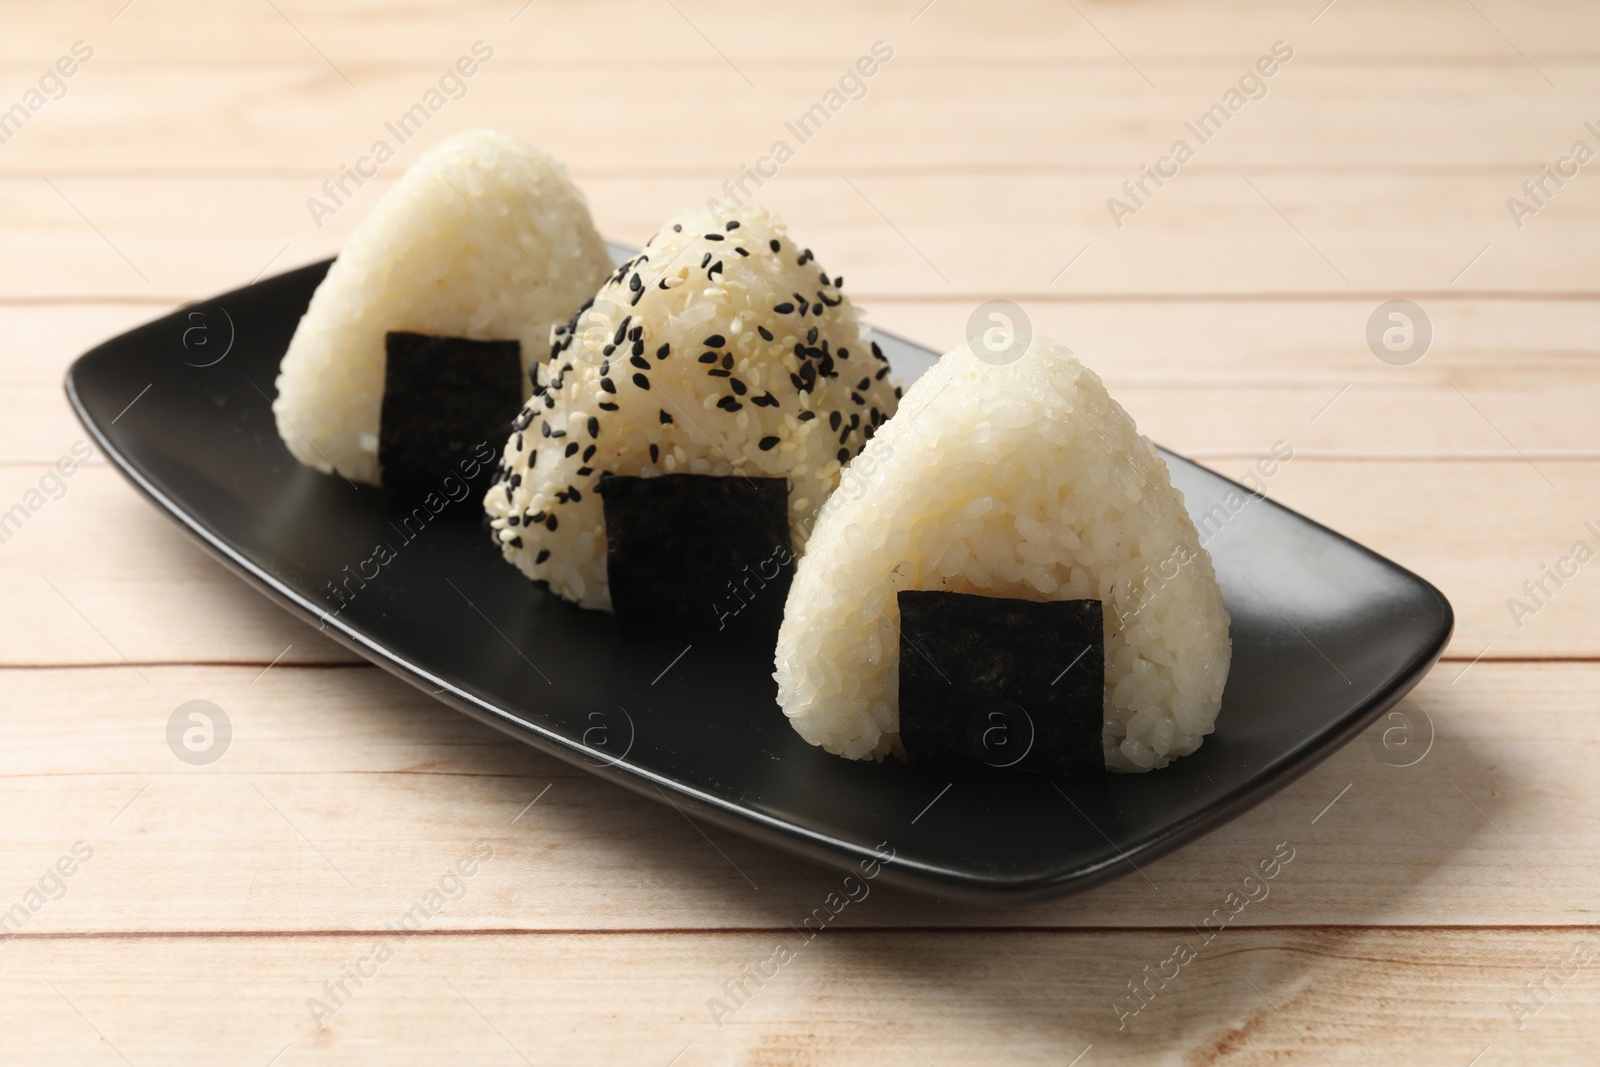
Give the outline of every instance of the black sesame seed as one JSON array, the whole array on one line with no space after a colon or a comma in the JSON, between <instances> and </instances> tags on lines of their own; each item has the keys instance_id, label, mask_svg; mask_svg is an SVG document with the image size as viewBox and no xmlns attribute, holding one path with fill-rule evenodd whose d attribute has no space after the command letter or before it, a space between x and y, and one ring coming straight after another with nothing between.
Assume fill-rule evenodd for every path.
<instances>
[{"instance_id":1,"label":"black sesame seed","mask_svg":"<svg viewBox=\"0 0 1600 1067\"><path fill-rule=\"evenodd\" d=\"M890 369L887 365L878 370L874 376L874 380L881 380L889 374Z\"/></svg>"},{"instance_id":2,"label":"black sesame seed","mask_svg":"<svg viewBox=\"0 0 1600 1067\"><path fill-rule=\"evenodd\" d=\"M741 224L738 220L728 222L725 226L725 228L729 233L739 228Z\"/></svg>"},{"instance_id":3,"label":"black sesame seed","mask_svg":"<svg viewBox=\"0 0 1600 1067\"><path fill-rule=\"evenodd\" d=\"M797 416L797 420L801 422L805 422L813 420L816 416L816 412L808 410L802 412Z\"/></svg>"},{"instance_id":4,"label":"black sesame seed","mask_svg":"<svg viewBox=\"0 0 1600 1067\"><path fill-rule=\"evenodd\" d=\"M630 291L638 292L642 287L642 281L640 275L636 273L632 275L629 284Z\"/></svg>"},{"instance_id":5,"label":"black sesame seed","mask_svg":"<svg viewBox=\"0 0 1600 1067\"><path fill-rule=\"evenodd\" d=\"M552 430L550 436L553 438L558 438L567 436L567 430Z\"/></svg>"},{"instance_id":6,"label":"black sesame seed","mask_svg":"<svg viewBox=\"0 0 1600 1067\"><path fill-rule=\"evenodd\" d=\"M837 454L837 458L841 464L848 462L850 455L850 451L846 448L840 448Z\"/></svg>"},{"instance_id":7,"label":"black sesame seed","mask_svg":"<svg viewBox=\"0 0 1600 1067\"><path fill-rule=\"evenodd\" d=\"M674 224L673 227L674 232L682 232L682 224Z\"/></svg>"},{"instance_id":8,"label":"black sesame seed","mask_svg":"<svg viewBox=\"0 0 1600 1067\"><path fill-rule=\"evenodd\" d=\"M536 557L535 564L543 564L550 556L550 551L547 549L541 549Z\"/></svg>"},{"instance_id":9,"label":"black sesame seed","mask_svg":"<svg viewBox=\"0 0 1600 1067\"><path fill-rule=\"evenodd\" d=\"M548 421L543 421L541 424L541 432L542 436L547 438L551 436L552 431Z\"/></svg>"},{"instance_id":10,"label":"black sesame seed","mask_svg":"<svg viewBox=\"0 0 1600 1067\"><path fill-rule=\"evenodd\" d=\"M512 540L509 544L514 548L519 549L523 547L523 543L522 539L519 535Z\"/></svg>"},{"instance_id":11,"label":"black sesame seed","mask_svg":"<svg viewBox=\"0 0 1600 1067\"><path fill-rule=\"evenodd\" d=\"M612 412L619 410L619 406L614 403L602 401L597 404L597 407L601 410Z\"/></svg>"},{"instance_id":12,"label":"black sesame seed","mask_svg":"<svg viewBox=\"0 0 1600 1067\"><path fill-rule=\"evenodd\" d=\"M583 462L587 463L592 459L598 447L592 444L585 449L581 458Z\"/></svg>"},{"instance_id":13,"label":"black sesame seed","mask_svg":"<svg viewBox=\"0 0 1600 1067\"><path fill-rule=\"evenodd\" d=\"M669 425L673 423L673 417L663 409L659 413L659 420L661 425Z\"/></svg>"},{"instance_id":14,"label":"black sesame seed","mask_svg":"<svg viewBox=\"0 0 1600 1067\"><path fill-rule=\"evenodd\" d=\"M758 326L758 332L764 340L771 342L774 338L774 335L763 326Z\"/></svg>"},{"instance_id":15,"label":"black sesame seed","mask_svg":"<svg viewBox=\"0 0 1600 1067\"><path fill-rule=\"evenodd\" d=\"M713 277L719 272L724 271L724 263L719 260L707 271L708 279Z\"/></svg>"},{"instance_id":16,"label":"black sesame seed","mask_svg":"<svg viewBox=\"0 0 1600 1067\"><path fill-rule=\"evenodd\" d=\"M705 364L711 364L717 362L718 358L717 354L713 352L705 352L698 358L698 362Z\"/></svg>"},{"instance_id":17,"label":"black sesame seed","mask_svg":"<svg viewBox=\"0 0 1600 1067\"><path fill-rule=\"evenodd\" d=\"M596 417L592 416L587 419L587 429L591 438L597 438L599 431L599 421Z\"/></svg>"},{"instance_id":18,"label":"black sesame seed","mask_svg":"<svg viewBox=\"0 0 1600 1067\"><path fill-rule=\"evenodd\" d=\"M855 427L846 425L841 432L839 438L840 443L844 444Z\"/></svg>"},{"instance_id":19,"label":"black sesame seed","mask_svg":"<svg viewBox=\"0 0 1600 1067\"><path fill-rule=\"evenodd\" d=\"M775 447L779 442L778 436L767 436L760 439L757 446L764 451L768 451Z\"/></svg>"},{"instance_id":20,"label":"black sesame seed","mask_svg":"<svg viewBox=\"0 0 1600 1067\"><path fill-rule=\"evenodd\" d=\"M713 233L704 235L704 238L709 241L722 241L726 239L723 234Z\"/></svg>"},{"instance_id":21,"label":"black sesame seed","mask_svg":"<svg viewBox=\"0 0 1600 1067\"><path fill-rule=\"evenodd\" d=\"M774 407L778 406L778 401L769 391L760 396L751 398L751 402L757 406L766 407Z\"/></svg>"},{"instance_id":22,"label":"black sesame seed","mask_svg":"<svg viewBox=\"0 0 1600 1067\"><path fill-rule=\"evenodd\" d=\"M602 354L604 357L608 357L614 353L616 349L616 344L607 344L602 350Z\"/></svg>"},{"instance_id":23,"label":"black sesame seed","mask_svg":"<svg viewBox=\"0 0 1600 1067\"><path fill-rule=\"evenodd\" d=\"M743 405L732 396L727 396L720 399L716 406L728 412L733 412L741 409Z\"/></svg>"},{"instance_id":24,"label":"black sesame seed","mask_svg":"<svg viewBox=\"0 0 1600 1067\"><path fill-rule=\"evenodd\" d=\"M552 532L556 531L558 524L557 516L553 514L547 518L545 524L548 530Z\"/></svg>"},{"instance_id":25,"label":"black sesame seed","mask_svg":"<svg viewBox=\"0 0 1600 1067\"><path fill-rule=\"evenodd\" d=\"M742 257L748 257L750 254L744 247L735 247L734 251Z\"/></svg>"},{"instance_id":26,"label":"black sesame seed","mask_svg":"<svg viewBox=\"0 0 1600 1067\"><path fill-rule=\"evenodd\" d=\"M780 251L781 247L780 241L776 239L771 239L769 242L769 246L772 252L776 253Z\"/></svg>"},{"instance_id":27,"label":"black sesame seed","mask_svg":"<svg viewBox=\"0 0 1600 1067\"><path fill-rule=\"evenodd\" d=\"M610 360L603 360L600 365L599 372L602 377L608 374L610 369Z\"/></svg>"},{"instance_id":28,"label":"black sesame seed","mask_svg":"<svg viewBox=\"0 0 1600 1067\"><path fill-rule=\"evenodd\" d=\"M633 383L642 390L649 390L650 386L649 379L643 374L637 373L632 376Z\"/></svg>"},{"instance_id":29,"label":"black sesame seed","mask_svg":"<svg viewBox=\"0 0 1600 1067\"><path fill-rule=\"evenodd\" d=\"M731 371L719 368L713 368L707 372L709 376L724 378L731 378Z\"/></svg>"},{"instance_id":30,"label":"black sesame seed","mask_svg":"<svg viewBox=\"0 0 1600 1067\"><path fill-rule=\"evenodd\" d=\"M645 344L641 341L634 341L631 352L634 357L638 357L642 355L645 349Z\"/></svg>"},{"instance_id":31,"label":"black sesame seed","mask_svg":"<svg viewBox=\"0 0 1600 1067\"><path fill-rule=\"evenodd\" d=\"M580 448L579 444L575 442L570 442L564 451L564 456L569 457L577 453Z\"/></svg>"},{"instance_id":32,"label":"black sesame seed","mask_svg":"<svg viewBox=\"0 0 1600 1067\"><path fill-rule=\"evenodd\" d=\"M737 378L731 378L729 384L735 394L741 396L746 395L748 390L746 385Z\"/></svg>"},{"instance_id":33,"label":"black sesame seed","mask_svg":"<svg viewBox=\"0 0 1600 1067\"><path fill-rule=\"evenodd\" d=\"M876 341L871 342L871 349L874 356L883 361L885 358L880 347Z\"/></svg>"},{"instance_id":34,"label":"black sesame seed","mask_svg":"<svg viewBox=\"0 0 1600 1067\"><path fill-rule=\"evenodd\" d=\"M858 393L852 391L850 395L853 402L859 405L864 405L866 400Z\"/></svg>"},{"instance_id":35,"label":"black sesame seed","mask_svg":"<svg viewBox=\"0 0 1600 1067\"><path fill-rule=\"evenodd\" d=\"M593 473L592 467L584 466L578 469L576 473L580 476L587 476Z\"/></svg>"},{"instance_id":36,"label":"black sesame seed","mask_svg":"<svg viewBox=\"0 0 1600 1067\"><path fill-rule=\"evenodd\" d=\"M649 447L649 451L652 464L659 462L659 448L657 444L652 443Z\"/></svg>"},{"instance_id":37,"label":"black sesame seed","mask_svg":"<svg viewBox=\"0 0 1600 1067\"><path fill-rule=\"evenodd\" d=\"M630 341L637 342L642 340L644 327L641 325L636 325L631 328L627 336Z\"/></svg>"},{"instance_id":38,"label":"black sesame seed","mask_svg":"<svg viewBox=\"0 0 1600 1067\"><path fill-rule=\"evenodd\" d=\"M642 370L647 370L651 367L649 363L642 355L634 355L629 360L630 364Z\"/></svg>"},{"instance_id":39,"label":"black sesame seed","mask_svg":"<svg viewBox=\"0 0 1600 1067\"><path fill-rule=\"evenodd\" d=\"M600 385L603 391L611 394L615 394L617 390L613 382L608 378L602 377L600 381Z\"/></svg>"},{"instance_id":40,"label":"black sesame seed","mask_svg":"<svg viewBox=\"0 0 1600 1067\"><path fill-rule=\"evenodd\" d=\"M830 429L837 431L842 423L842 413L836 410L830 413L829 418Z\"/></svg>"},{"instance_id":41,"label":"black sesame seed","mask_svg":"<svg viewBox=\"0 0 1600 1067\"><path fill-rule=\"evenodd\" d=\"M819 333L818 327L814 326L809 329L807 336L807 343L810 344L815 345L817 341Z\"/></svg>"},{"instance_id":42,"label":"black sesame seed","mask_svg":"<svg viewBox=\"0 0 1600 1067\"><path fill-rule=\"evenodd\" d=\"M567 492L570 499L574 502L580 502L582 498L581 492L575 487L569 485L567 488Z\"/></svg>"},{"instance_id":43,"label":"black sesame seed","mask_svg":"<svg viewBox=\"0 0 1600 1067\"><path fill-rule=\"evenodd\" d=\"M664 342L658 349L656 353L656 358L659 360L664 360L670 353L670 345Z\"/></svg>"},{"instance_id":44,"label":"black sesame seed","mask_svg":"<svg viewBox=\"0 0 1600 1067\"><path fill-rule=\"evenodd\" d=\"M700 268L703 269L709 264L712 258L712 254L710 252L706 252L700 264Z\"/></svg>"},{"instance_id":45,"label":"black sesame seed","mask_svg":"<svg viewBox=\"0 0 1600 1067\"><path fill-rule=\"evenodd\" d=\"M871 380L870 378L865 377L854 387L858 390L864 391L869 388Z\"/></svg>"},{"instance_id":46,"label":"black sesame seed","mask_svg":"<svg viewBox=\"0 0 1600 1067\"><path fill-rule=\"evenodd\" d=\"M709 348L721 348L725 346L726 342L725 337L720 334L714 334L704 339L703 344Z\"/></svg>"},{"instance_id":47,"label":"black sesame seed","mask_svg":"<svg viewBox=\"0 0 1600 1067\"><path fill-rule=\"evenodd\" d=\"M734 365L732 354L727 354L722 357L721 366L725 369L731 370Z\"/></svg>"},{"instance_id":48,"label":"black sesame seed","mask_svg":"<svg viewBox=\"0 0 1600 1067\"><path fill-rule=\"evenodd\" d=\"M894 395L897 400L902 398L903 394L903 391L901 387L896 386L893 391Z\"/></svg>"},{"instance_id":49,"label":"black sesame seed","mask_svg":"<svg viewBox=\"0 0 1600 1067\"><path fill-rule=\"evenodd\" d=\"M774 312L780 314L789 314L794 312L795 307L792 303L784 302L777 305L773 308Z\"/></svg>"}]
</instances>

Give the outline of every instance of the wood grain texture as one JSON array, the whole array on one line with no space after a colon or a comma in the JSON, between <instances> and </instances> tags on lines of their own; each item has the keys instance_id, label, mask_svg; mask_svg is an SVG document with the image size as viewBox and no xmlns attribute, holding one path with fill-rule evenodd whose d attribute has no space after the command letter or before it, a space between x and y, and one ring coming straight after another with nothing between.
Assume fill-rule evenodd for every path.
<instances>
[{"instance_id":1,"label":"wood grain texture","mask_svg":"<svg viewBox=\"0 0 1600 1067\"><path fill-rule=\"evenodd\" d=\"M0 109L17 100L77 40L95 54L0 150L0 510L40 488L50 499L0 544L0 923L0 1024L7 1060L100 1063L744 1063L1574 1064L1592 1062L1600 1024L1600 923L1594 902L1600 813L1600 579L1586 567L1557 588L1542 572L1600 523L1600 279L1592 252L1600 185L1587 166L1518 227L1505 202L1600 123L1600 7L1579 0L1111 2L904 0L754 7L729 0L475 0L460 4L64 0L0 14ZM1007 298L1093 366L1152 438L1236 477L1278 440L1296 452L1269 484L1271 496L1411 567L1447 592L1459 619L1450 653L1408 703L1408 748L1381 724L1274 798L1193 845L1085 895L1017 910L975 910L876 888L809 942L794 932L840 878L613 788L447 710L286 616L191 545L96 456L57 488L48 467L84 438L60 392L66 364L89 346L175 307L335 253L383 190L427 147L462 127L494 125L538 143L570 165L608 236L641 242L672 209L719 194L879 39L895 54L760 193L884 328L947 350L984 299ZM306 204L478 39L495 55L371 182L318 226ZM1279 39L1295 57L1120 228L1106 205ZM1399 368L1374 359L1365 332L1377 304L1400 296L1422 304L1435 334L1425 358ZM191 698L223 706L236 732L222 761L194 768L168 750L167 717ZM1197 929L1245 872L1281 844L1295 851L1269 893L1209 943ZM412 937L388 932L464 856L493 849ZM382 940L395 954L359 985L347 977ZM794 954L770 980L747 979L781 944ZM1196 957L1160 978L1181 941ZM78 845L71 877L46 875Z\"/></svg>"}]
</instances>

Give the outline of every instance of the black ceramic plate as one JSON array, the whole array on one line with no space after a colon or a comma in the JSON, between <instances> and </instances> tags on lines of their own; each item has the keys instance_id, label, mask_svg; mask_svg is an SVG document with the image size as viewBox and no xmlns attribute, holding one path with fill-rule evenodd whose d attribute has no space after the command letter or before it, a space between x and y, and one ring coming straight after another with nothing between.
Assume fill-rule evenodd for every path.
<instances>
[{"instance_id":1,"label":"black ceramic plate","mask_svg":"<svg viewBox=\"0 0 1600 1067\"><path fill-rule=\"evenodd\" d=\"M539 591L503 561L482 528L476 495L409 521L417 502L317 473L294 462L278 438L270 408L278 363L327 263L284 274L180 311L110 341L79 358L66 379L69 400L100 446L129 480L219 559L283 607L405 680L479 720L658 801L668 800L726 828L837 867L854 867L884 841L895 851L883 879L942 897L993 903L1021 902L1089 887L1193 839L1268 797L1346 743L1406 693L1438 658L1453 627L1452 609L1440 593L1421 579L1331 531L1170 453L1164 455L1192 513L1199 517L1234 491L1251 500L1209 542L1232 621L1233 663L1217 730L1197 753L1153 774L1053 780L985 772L955 777L939 769L846 761L803 743L775 705L771 634L732 623L722 635L652 639L622 634L611 616L579 610ZM932 364L934 354L893 337L877 337L905 383ZM336 581L354 593L342 607L328 588Z\"/></svg>"}]
</instances>

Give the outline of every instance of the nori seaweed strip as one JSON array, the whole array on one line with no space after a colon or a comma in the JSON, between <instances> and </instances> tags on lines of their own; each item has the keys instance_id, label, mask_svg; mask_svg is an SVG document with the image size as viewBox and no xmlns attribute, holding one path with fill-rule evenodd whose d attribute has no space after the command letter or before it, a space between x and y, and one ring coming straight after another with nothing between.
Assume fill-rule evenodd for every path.
<instances>
[{"instance_id":1,"label":"nori seaweed strip","mask_svg":"<svg viewBox=\"0 0 1600 1067\"><path fill-rule=\"evenodd\" d=\"M763 628L775 631L793 574L794 558L790 538L786 479L672 474L648 478L612 475L596 484L604 505L608 579L613 609L620 622L632 627L669 624L698 631Z\"/></svg>"},{"instance_id":2,"label":"nori seaweed strip","mask_svg":"<svg viewBox=\"0 0 1600 1067\"><path fill-rule=\"evenodd\" d=\"M900 612L899 727L901 741L910 759L1058 775L1103 773L1104 647L1102 605L1096 600L1038 602L945 591L901 590L896 594Z\"/></svg>"},{"instance_id":3,"label":"nori seaweed strip","mask_svg":"<svg viewBox=\"0 0 1600 1067\"><path fill-rule=\"evenodd\" d=\"M386 376L380 416L379 459L384 486L411 492L439 491L444 478L460 470L459 464L487 441L497 452L509 435L522 403L522 367L518 340L484 341L401 332L386 333Z\"/></svg>"}]
</instances>

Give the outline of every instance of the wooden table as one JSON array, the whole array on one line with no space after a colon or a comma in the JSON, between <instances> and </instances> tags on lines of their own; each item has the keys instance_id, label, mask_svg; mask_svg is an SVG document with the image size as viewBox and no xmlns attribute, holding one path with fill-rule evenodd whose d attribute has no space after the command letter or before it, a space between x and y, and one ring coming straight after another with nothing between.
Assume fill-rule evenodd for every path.
<instances>
[{"instance_id":1,"label":"wooden table","mask_svg":"<svg viewBox=\"0 0 1600 1067\"><path fill-rule=\"evenodd\" d=\"M1600 282L1594 253L1600 166L1565 162L1576 140L1599 147L1600 8L1574 0L1318 1L905 0L763 8L721 0L313 4L302 0L68 0L6 9L0 105L25 104L0 149L0 511L23 502L28 516L1 544L0 903L18 932L0 945L0 1061L24 1063L965 1063L1557 1064L1599 1062L1600 561L1544 577L1579 541L1600 548ZM610 787L448 711L293 621L192 546L96 456L66 479L48 472L85 437L60 394L63 369L84 348L183 303L331 253L421 147L476 124L522 135L568 162L608 235L638 242L680 204L703 201L786 138L795 154L759 191L884 327L948 348L982 300L1008 298L1097 369L1151 437L1236 476L1280 440L1294 449L1268 493L1413 568L1446 591L1459 616L1449 653L1413 697L1411 747L1373 732L1255 811L1141 872L1084 895L1022 910L978 911L876 889L719 1024L707 1004L784 942L839 878ZM330 215L307 207L480 40L494 53L389 164ZM1295 858L1243 914L1130 1017L1115 1008L1281 842ZM192 767L168 749L169 715L194 698L220 705L235 730L224 759ZM1414 300L1431 326L1431 344L1377 358L1368 321L1390 299ZM880 40L894 52L802 145L787 129ZM476 848L484 856L416 935L385 931ZM80 41L93 54L29 105L25 93ZM1282 61L1227 107L1229 90L1278 42ZM1220 103L1205 140L1186 128ZM1162 162L1183 138L1193 158Z\"/></svg>"}]
</instances>

